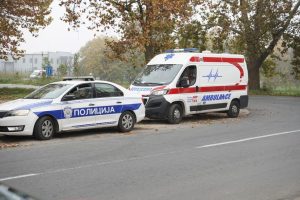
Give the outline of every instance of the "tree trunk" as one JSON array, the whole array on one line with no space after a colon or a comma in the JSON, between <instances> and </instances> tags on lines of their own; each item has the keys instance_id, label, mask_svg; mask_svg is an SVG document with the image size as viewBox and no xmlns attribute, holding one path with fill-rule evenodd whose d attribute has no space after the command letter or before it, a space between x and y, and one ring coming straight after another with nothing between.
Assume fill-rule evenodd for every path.
<instances>
[{"instance_id":1,"label":"tree trunk","mask_svg":"<svg viewBox=\"0 0 300 200\"><path fill-rule=\"evenodd\" d=\"M155 54L154 53L154 49L152 45L149 45L145 46L145 60L147 64L152 58L153 58Z\"/></svg>"},{"instance_id":2,"label":"tree trunk","mask_svg":"<svg viewBox=\"0 0 300 200\"><path fill-rule=\"evenodd\" d=\"M248 74L249 89L252 90L259 90L260 88L260 76L259 69L262 64L262 62L259 62L258 59L249 58L249 62L247 62L248 70Z\"/></svg>"}]
</instances>

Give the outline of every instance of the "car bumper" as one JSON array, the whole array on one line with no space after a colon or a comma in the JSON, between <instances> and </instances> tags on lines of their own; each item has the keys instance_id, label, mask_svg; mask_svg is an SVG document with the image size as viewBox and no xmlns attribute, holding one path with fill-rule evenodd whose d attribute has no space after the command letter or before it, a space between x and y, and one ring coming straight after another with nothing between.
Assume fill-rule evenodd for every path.
<instances>
[{"instance_id":1,"label":"car bumper","mask_svg":"<svg viewBox=\"0 0 300 200\"><path fill-rule=\"evenodd\" d=\"M35 123L35 122L37 118L35 115L31 114L27 116L16 116L0 118L0 134L5 135L32 135ZM13 130L20 126L23 129L19 130Z\"/></svg>"},{"instance_id":2,"label":"car bumper","mask_svg":"<svg viewBox=\"0 0 300 200\"><path fill-rule=\"evenodd\" d=\"M145 109L144 105L141 105L141 107L139 109L134 111L136 116L136 122L138 122L142 121L145 117Z\"/></svg>"},{"instance_id":3,"label":"car bumper","mask_svg":"<svg viewBox=\"0 0 300 200\"><path fill-rule=\"evenodd\" d=\"M146 117L154 119L166 119L167 117L169 108L171 104L167 101L166 100L163 96L150 96L148 102L147 100L146 109Z\"/></svg>"}]
</instances>

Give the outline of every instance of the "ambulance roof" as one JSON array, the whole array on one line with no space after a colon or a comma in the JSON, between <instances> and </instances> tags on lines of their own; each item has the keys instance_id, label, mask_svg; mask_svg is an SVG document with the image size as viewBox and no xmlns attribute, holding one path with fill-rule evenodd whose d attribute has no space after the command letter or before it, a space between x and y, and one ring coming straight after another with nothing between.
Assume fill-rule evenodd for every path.
<instances>
[{"instance_id":1,"label":"ambulance roof","mask_svg":"<svg viewBox=\"0 0 300 200\"><path fill-rule=\"evenodd\" d=\"M190 52L192 53L163 53L156 56L148 63L148 65L167 64L184 64L182 65L192 62L199 62L203 61L203 58L207 58L214 59L215 57L216 62L220 62L217 60L222 60L223 58L227 59L231 59L231 58L235 59L236 58L240 58L244 59L244 56L239 54L231 54L225 53L221 54L209 53L196 53Z\"/></svg>"}]
</instances>

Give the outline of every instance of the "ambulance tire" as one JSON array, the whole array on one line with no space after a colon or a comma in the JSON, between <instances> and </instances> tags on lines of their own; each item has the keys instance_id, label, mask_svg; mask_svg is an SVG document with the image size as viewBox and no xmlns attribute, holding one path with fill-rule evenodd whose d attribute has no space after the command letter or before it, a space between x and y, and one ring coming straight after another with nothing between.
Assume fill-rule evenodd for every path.
<instances>
[{"instance_id":1,"label":"ambulance tire","mask_svg":"<svg viewBox=\"0 0 300 200\"><path fill-rule=\"evenodd\" d=\"M169 109L168 114L168 122L171 124L179 124L181 122L183 115L183 111L181 106L177 104L172 104Z\"/></svg>"},{"instance_id":2,"label":"ambulance tire","mask_svg":"<svg viewBox=\"0 0 300 200\"><path fill-rule=\"evenodd\" d=\"M227 112L227 116L231 118L235 118L238 117L240 110L240 104L237 100L233 100L230 105L229 108L229 110Z\"/></svg>"},{"instance_id":3,"label":"ambulance tire","mask_svg":"<svg viewBox=\"0 0 300 200\"><path fill-rule=\"evenodd\" d=\"M128 111L126 111L122 113L119 119L118 126L118 128L120 132L127 132L131 131L134 127L136 120L135 121L135 116L132 112Z\"/></svg>"},{"instance_id":4,"label":"ambulance tire","mask_svg":"<svg viewBox=\"0 0 300 200\"><path fill-rule=\"evenodd\" d=\"M36 123L34 129L33 135L36 139L41 140L48 140L52 138L54 134L56 129L55 124L52 118L48 116L44 116L44 117L39 118Z\"/></svg>"}]
</instances>

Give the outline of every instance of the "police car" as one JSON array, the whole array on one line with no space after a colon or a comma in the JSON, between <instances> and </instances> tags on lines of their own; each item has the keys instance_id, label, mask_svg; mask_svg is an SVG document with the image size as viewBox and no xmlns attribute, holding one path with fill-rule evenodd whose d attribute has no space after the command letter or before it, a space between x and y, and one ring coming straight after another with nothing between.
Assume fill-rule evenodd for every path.
<instances>
[{"instance_id":1,"label":"police car","mask_svg":"<svg viewBox=\"0 0 300 200\"><path fill-rule=\"evenodd\" d=\"M84 78L84 80L70 78L66 78L64 81L56 82L47 85L33 92L24 98L0 104L0 134L9 135L33 135L36 139L45 140L52 138L54 133L64 131L85 129L103 127L112 127L117 126L121 132L131 131L134 127L135 123L141 121L145 115L145 109L140 95L136 95L123 87L114 83L103 81L99 81L88 78Z\"/></svg>"},{"instance_id":2,"label":"police car","mask_svg":"<svg viewBox=\"0 0 300 200\"><path fill-rule=\"evenodd\" d=\"M175 49L169 50L164 53L158 55L151 59L145 68L137 77L130 87L130 90L139 94L143 95L144 102L146 107L146 117L156 119L166 119L172 124L181 122L183 116L194 114L210 112L226 112L229 117L238 117L240 109L248 106L248 95L247 91L248 85L248 75L247 66L243 55L233 54L218 54L207 51L200 53L194 48L189 48L185 49Z\"/></svg>"}]
</instances>

